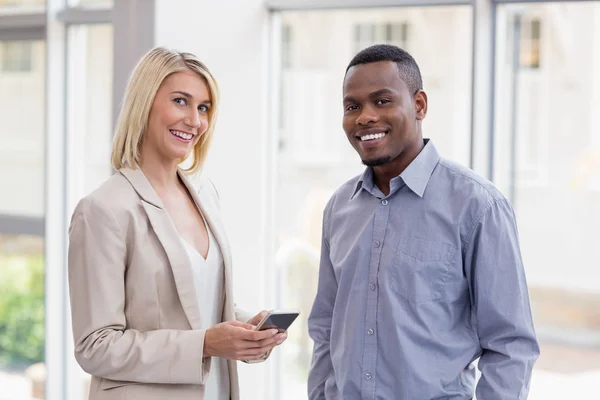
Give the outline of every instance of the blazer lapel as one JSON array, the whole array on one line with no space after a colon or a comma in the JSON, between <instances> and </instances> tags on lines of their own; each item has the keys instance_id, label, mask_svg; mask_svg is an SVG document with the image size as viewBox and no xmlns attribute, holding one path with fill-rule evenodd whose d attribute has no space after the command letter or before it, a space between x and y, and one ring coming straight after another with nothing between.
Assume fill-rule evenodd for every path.
<instances>
[{"instance_id":1,"label":"blazer lapel","mask_svg":"<svg viewBox=\"0 0 600 400\"><path fill-rule=\"evenodd\" d=\"M200 316L191 265L187 252L182 243L178 233L162 202L141 169L122 168L118 171L127 179L141 198L141 202L153 229L165 251L171 266L178 295L184 311L192 329L201 329Z\"/></svg>"},{"instance_id":2,"label":"blazer lapel","mask_svg":"<svg viewBox=\"0 0 600 400\"><path fill-rule=\"evenodd\" d=\"M219 217L220 213L217 203L218 199L214 189L209 181L205 179L200 182L197 193L185 175L180 170L180 175L184 183L188 188L197 206L203 214L221 250L224 262L225 298L223 316L223 321L235 320L235 315L233 299L232 274L232 263L230 246L226 237L224 228ZM230 381L231 399L239 399L239 388L237 366L237 362L233 360L228 360L229 375Z\"/></svg>"},{"instance_id":3,"label":"blazer lapel","mask_svg":"<svg viewBox=\"0 0 600 400\"><path fill-rule=\"evenodd\" d=\"M212 185L208 182L201 182L197 191L195 190L187 176L180 170L179 175L186 186L196 205L202 213L219 245L224 261L224 271L225 293L223 320L235 320L234 309L234 305L232 301L232 296L231 257L231 252L224 228L219 217L219 211L216 204L217 200L214 195L209 195L210 192L214 192L214 190L204 187L205 185Z\"/></svg>"}]
</instances>

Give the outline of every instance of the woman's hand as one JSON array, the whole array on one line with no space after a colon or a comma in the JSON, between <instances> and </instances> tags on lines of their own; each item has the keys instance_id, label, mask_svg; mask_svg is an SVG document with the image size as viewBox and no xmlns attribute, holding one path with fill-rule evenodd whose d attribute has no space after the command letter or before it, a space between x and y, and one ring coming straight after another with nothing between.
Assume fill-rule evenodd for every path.
<instances>
[{"instance_id":1,"label":"woman's hand","mask_svg":"<svg viewBox=\"0 0 600 400\"><path fill-rule=\"evenodd\" d=\"M271 329L260 331L254 330L255 326L250 324L246 324L236 321L227 321L216 325L206 330L204 342L204 357L210 357L214 356L227 359L238 360L258 360L279 343L282 343L285 338L281 339L281 334L277 334L277 329Z\"/></svg>"},{"instance_id":2,"label":"woman's hand","mask_svg":"<svg viewBox=\"0 0 600 400\"><path fill-rule=\"evenodd\" d=\"M248 323L256 327L268 313L268 311L267 310L263 310L248 321Z\"/></svg>"}]
</instances>

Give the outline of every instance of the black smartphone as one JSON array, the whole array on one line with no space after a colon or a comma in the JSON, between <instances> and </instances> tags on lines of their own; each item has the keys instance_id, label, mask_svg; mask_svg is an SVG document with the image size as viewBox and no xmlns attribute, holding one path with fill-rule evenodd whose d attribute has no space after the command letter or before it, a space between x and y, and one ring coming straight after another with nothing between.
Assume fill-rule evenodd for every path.
<instances>
[{"instance_id":1,"label":"black smartphone","mask_svg":"<svg viewBox=\"0 0 600 400\"><path fill-rule=\"evenodd\" d=\"M257 325L256 330L276 329L280 332L286 331L289 327L299 315L299 311L293 310L272 310L265 316L261 322Z\"/></svg>"}]
</instances>

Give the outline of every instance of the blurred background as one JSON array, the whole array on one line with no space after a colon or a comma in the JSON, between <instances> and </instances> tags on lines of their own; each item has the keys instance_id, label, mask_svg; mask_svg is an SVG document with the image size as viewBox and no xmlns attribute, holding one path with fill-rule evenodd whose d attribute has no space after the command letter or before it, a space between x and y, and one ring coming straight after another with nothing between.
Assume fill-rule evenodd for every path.
<instances>
[{"instance_id":1,"label":"blurred background","mask_svg":"<svg viewBox=\"0 0 600 400\"><path fill-rule=\"evenodd\" d=\"M109 162L112 131L127 77L138 58L153 46L164 45L197 54L212 70L222 86L222 107L214 144L205 172L217 183L233 252L236 303L246 309L298 308L302 314L290 331L290 339L263 365L240 365L243 399L303 399L312 346L305 323L316 291L322 210L333 190L363 169L341 128L341 86L346 65L356 52L374 43L392 43L409 51L419 63L430 104L423 135L432 138L442 155L471 168L496 183L515 206L535 322L542 353L533 373L530 400L596 398L600 383L600 264L594 250L600 242L600 1L522 2L515 0L231 0L224 2L213 0L0 0L0 400L84 400L90 378L74 363L66 278L67 227L75 203L112 174Z\"/></svg>"}]
</instances>

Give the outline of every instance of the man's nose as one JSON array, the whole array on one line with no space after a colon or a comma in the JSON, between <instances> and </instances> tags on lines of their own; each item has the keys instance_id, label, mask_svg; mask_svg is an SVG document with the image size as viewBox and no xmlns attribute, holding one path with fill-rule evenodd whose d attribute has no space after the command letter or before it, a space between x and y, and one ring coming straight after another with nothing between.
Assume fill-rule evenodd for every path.
<instances>
[{"instance_id":1,"label":"man's nose","mask_svg":"<svg viewBox=\"0 0 600 400\"><path fill-rule=\"evenodd\" d=\"M370 107L364 107L361 111L361 112L356 121L357 125L366 125L378 122L379 118L378 114Z\"/></svg>"}]
</instances>

